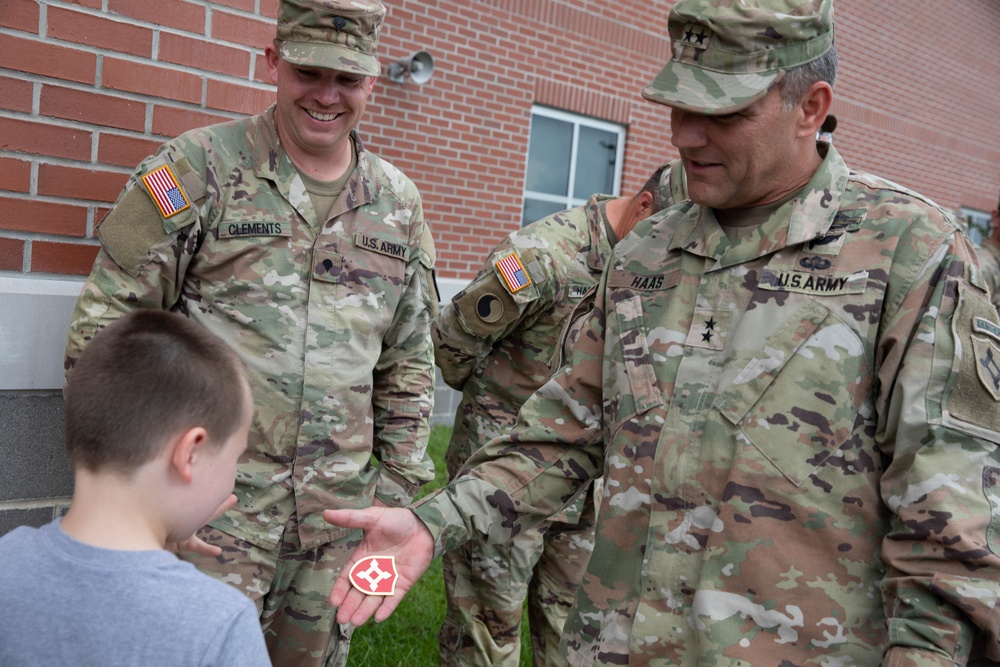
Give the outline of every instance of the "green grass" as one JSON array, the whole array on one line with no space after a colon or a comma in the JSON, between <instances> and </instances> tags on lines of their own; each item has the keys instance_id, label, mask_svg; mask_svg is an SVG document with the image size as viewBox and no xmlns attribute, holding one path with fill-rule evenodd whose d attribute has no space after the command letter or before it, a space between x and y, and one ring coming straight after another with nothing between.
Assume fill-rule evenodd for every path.
<instances>
[{"instance_id":1,"label":"green grass","mask_svg":"<svg viewBox=\"0 0 1000 667\"><path fill-rule=\"evenodd\" d=\"M425 574L408 593L391 617L380 623L370 622L355 630L352 639L347 667L432 667L438 664L438 649L436 635L445 614L445 597L441 561L439 557L433 561ZM437 426L432 429L428 449L436 469L436 478L422 489L419 497L445 484L448 480L443 458L451 435L451 427ZM530 639L526 620L522 626L521 666L531 665Z\"/></svg>"}]
</instances>

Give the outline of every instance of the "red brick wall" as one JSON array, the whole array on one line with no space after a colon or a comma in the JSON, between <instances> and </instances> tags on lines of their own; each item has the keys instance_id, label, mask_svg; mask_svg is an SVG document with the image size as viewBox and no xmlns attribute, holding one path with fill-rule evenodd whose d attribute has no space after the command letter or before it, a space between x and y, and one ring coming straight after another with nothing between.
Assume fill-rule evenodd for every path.
<instances>
[{"instance_id":1,"label":"red brick wall","mask_svg":"<svg viewBox=\"0 0 1000 667\"><path fill-rule=\"evenodd\" d=\"M1 0L0 5L0 272L85 274L96 250L92 231L124 183L130 168L162 141L189 128L262 110L272 98L261 49L271 39L277 0ZM367 145L403 169L420 187L438 245L441 277L469 278L492 243L519 225L531 104L539 103L628 125L622 191L636 189L657 164L676 155L669 143L669 110L642 100L638 93L668 56L666 25L669 2L662 0L391 0L380 51L383 67L419 48L431 51L437 65L432 80L423 86L379 80L361 131ZM894 3L871 0L838 1L838 45L843 66L833 110L839 120L835 143L850 164L911 186L948 207L992 208L1000 191L1000 42L1000 4L994 0Z\"/></svg>"},{"instance_id":2,"label":"red brick wall","mask_svg":"<svg viewBox=\"0 0 1000 667\"><path fill-rule=\"evenodd\" d=\"M197 126L255 112L269 104L273 94L261 66L263 45L271 38L278 0L220 0L208 3L179 0L81 0L67 1L1 0L0 13L0 270L40 274L87 274L97 248L92 231L123 186L130 169L168 137Z\"/></svg>"}]
</instances>

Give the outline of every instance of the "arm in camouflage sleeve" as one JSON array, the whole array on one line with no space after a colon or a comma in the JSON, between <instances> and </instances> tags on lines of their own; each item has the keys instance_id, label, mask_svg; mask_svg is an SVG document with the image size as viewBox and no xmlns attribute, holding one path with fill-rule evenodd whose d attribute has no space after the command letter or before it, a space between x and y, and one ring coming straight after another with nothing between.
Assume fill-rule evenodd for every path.
<instances>
[{"instance_id":1,"label":"arm in camouflage sleeve","mask_svg":"<svg viewBox=\"0 0 1000 667\"><path fill-rule=\"evenodd\" d=\"M596 306L585 323L568 362L521 407L515 427L508 433L490 442L475 453L459 477L418 505L414 510L435 538L435 554L454 548L471 539L501 543L561 510L603 472L604 440L601 379L602 375L604 317L602 281Z\"/></svg>"},{"instance_id":2,"label":"arm in camouflage sleeve","mask_svg":"<svg viewBox=\"0 0 1000 667\"><path fill-rule=\"evenodd\" d=\"M435 362L441 371L443 380L452 388L461 391L474 370L491 352L494 346L555 300L556 281L546 280L535 282L516 299L505 289L496 273L495 263L515 250L516 231L495 246L474 279L444 307L432 325L432 335L435 347ZM494 300L493 308L499 313L490 323L474 314L475 309L489 300ZM543 254L538 260L543 262L546 276L552 273L552 258ZM536 280L541 280L537 272L532 276ZM524 256L534 257L530 251Z\"/></svg>"},{"instance_id":3,"label":"arm in camouflage sleeve","mask_svg":"<svg viewBox=\"0 0 1000 667\"><path fill-rule=\"evenodd\" d=\"M883 587L889 642L884 664L892 667L965 664L969 655L983 649L991 660L999 660L996 605L1000 597L1000 458L997 448L1000 413L997 400L1000 383L1000 324L982 285L969 283L975 252L961 235L951 234L910 282L887 291L886 318L879 345L878 442L888 461L882 479L882 496L891 513L889 531L882 545L887 571ZM930 239L932 247L942 239Z\"/></svg>"},{"instance_id":4,"label":"arm in camouflage sleeve","mask_svg":"<svg viewBox=\"0 0 1000 667\"><path fill-rule=\"evenodd\" d=\"M140 175L150 170L170 151L165 147L157 155L145 160L131 177L112 209L97 227L101 247L89 277L81 291L72 317L68 336L65 366L68 375L82 351L99 329L131 311L143 308L170 309L178 301L187 267L196 251L205 207L204 193L190 187L186 190L192 200L190 208L165 219L144 191L139 179ZM190 183L193 172L187 158L182 158L171 165L178 178Z\"/></svg>"},{"instance_id":5,"label":"arm in camouflage sleeve","mask_svg":"<svg viewBox=\"0 0 1000 667\"><path fill-rule=\"evenodd\" d=\"M419 196L413 189L415 203L411 220L411 232L416 240L411 246L413 251L406 268L406 284L391 325L383 342L381 355L375 367L372 397L374 416L374 453L379 462L376 497L391 507L408 504L420 487L434 477L433 464L426 451L430 428L429 421L433 403L434 375L433 348L430 336L430 324L437 311L437 296L432 273L435 259L434 246L430 230L423 219Z\"/></svg>"}]
</instances>

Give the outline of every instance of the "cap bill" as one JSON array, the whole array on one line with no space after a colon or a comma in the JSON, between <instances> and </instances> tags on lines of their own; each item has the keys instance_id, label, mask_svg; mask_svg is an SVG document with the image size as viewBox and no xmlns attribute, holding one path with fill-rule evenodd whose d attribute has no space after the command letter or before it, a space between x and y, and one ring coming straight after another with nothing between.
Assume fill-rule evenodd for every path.
<instances>
[{"instance_id":1,"label":"cap bill","mask_svg":"<svg viewBox=\"0 0 1000 667\"><path fill-rule=\"evenodd\" d=\"M295 65L324 68L367 76L378 76L380 72L380 67L376 57L360 53L356 50L333 44L317 42L292 42L286 41L281 44L281 56L287 61Z\"/></svg>"},{"instance_id":2,"label":"cap bill","mask_svg":"<svg viewBox=\"0 0 1000 667\"><path fill-rule=\"evenodd\" d=\"M782 77L782 71L774 71L758 73L726 73L708 70L676 61L669 61L642 92L642 97L650 101L706 115L721 115L735 112L764 97L773 84Z\"/></svg>"}]
</instances>

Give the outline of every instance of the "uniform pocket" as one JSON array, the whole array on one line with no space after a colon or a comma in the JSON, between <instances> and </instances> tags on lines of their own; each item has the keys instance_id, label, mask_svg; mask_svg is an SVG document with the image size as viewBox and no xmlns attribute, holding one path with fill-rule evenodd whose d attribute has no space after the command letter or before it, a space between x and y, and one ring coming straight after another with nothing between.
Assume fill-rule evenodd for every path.
<instances>
[{"instance_id":1,"label":"uniform pocket","mask_svg":"<svg viewBox=\"0 0 1000 667\"><path fill-rule=\"evenodd\" d=\"M619 326L619 348L627 381L627 385L617 398L619 402L618 417L627 417L644 412L655 406L661 405L663 401L652 365L652 360L646 336L640 296L630 296L615 300L614 310Z\"/></svg>"},{"instance_id":2,"label":"uniform pocket","mask_svg":"<svg viewBox=\"0 0 1000 667\"><path fill-rule=\"evenodd\" d=\"M403 259L357 250L344 254L328 250L317 249L313 254L313 279L323 282L337 284L336 299L348 305L366 305L391 312L395 310L404 285L406 264Z\"/></svg>"},{"instance_id":3,"label":"uniform pocket","mask_svg":"<svg viewBox=\"0 0 1000 667\"><path fill-rule=\"evenodd\" d=\"M859 411L869 392L873 380L862 342L851 328L839 320L821 303L810 301L804 305L770 336L762 347L739 372L729 389L720 396L715 406L727 420L736 425L759 452L795 486L799 486L840 448L854 430Z\"/></svg>"}]
</instances>

